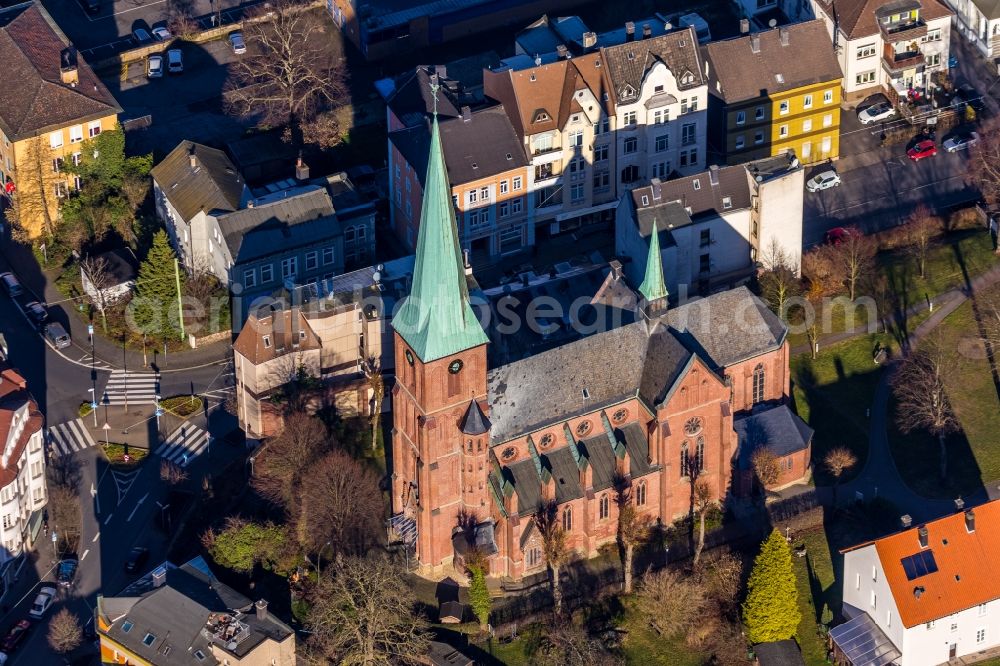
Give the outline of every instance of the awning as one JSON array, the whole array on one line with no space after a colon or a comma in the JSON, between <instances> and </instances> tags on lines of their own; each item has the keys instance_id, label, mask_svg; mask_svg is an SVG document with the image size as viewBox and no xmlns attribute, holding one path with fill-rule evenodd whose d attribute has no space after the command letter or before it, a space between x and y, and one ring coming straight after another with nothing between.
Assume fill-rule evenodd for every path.
<instances>
[{"instance_id":1,"label":"awning","mask_svg":"<svg viewBox=\"0 0 1000 666\"><path fill-rule=\"evenodd\" d=\"M590 208L579 209L563 213L555 216L555 220L559 222L592 213L599 212L617 207L619 200L614 201L590 207Z\"/></svg>"},{"instance_id":2,"label":"awning","mask_svg":"<svg viewBox=\"0 0 1000 666\"><path fill-rule=\"evenodd\" d=\"M853 666L888 666L901 658L901 653L875 623L866 612L849 621L830 630L831 639Z\"/></svg>"}]
</instances>

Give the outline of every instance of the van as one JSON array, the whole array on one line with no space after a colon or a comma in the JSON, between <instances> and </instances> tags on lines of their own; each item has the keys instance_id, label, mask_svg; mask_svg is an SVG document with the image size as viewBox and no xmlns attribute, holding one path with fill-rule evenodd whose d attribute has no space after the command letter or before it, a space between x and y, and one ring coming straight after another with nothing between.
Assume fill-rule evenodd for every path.
<instances>
[{"instance_id":1,"label":"van","mask_svg":"<svg viewBox=\"0 0 1000 666\"><path fill-rule=\"evenodd\" d=\"M23 292L23 288L16 276L9 272L0 273L0 282L9 297L15 297L21 295Z\"/></svg>"},{"instance_id":2,"label":"van","mask_svg":"<svg viewBox=\"0 0 1000 666\"><path fill-rule=\"evenodd\" d=\"M57 322L53 322L45 326L44 331L45 337L58 349L69 347L71 344L71 338L62 325Z\"/></svg>"}]
</instances>

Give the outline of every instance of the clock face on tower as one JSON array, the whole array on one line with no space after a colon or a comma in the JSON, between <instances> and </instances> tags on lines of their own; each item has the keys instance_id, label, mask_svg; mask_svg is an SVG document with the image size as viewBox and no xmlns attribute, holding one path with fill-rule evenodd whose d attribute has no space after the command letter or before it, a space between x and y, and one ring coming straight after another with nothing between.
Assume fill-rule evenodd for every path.
<instances>
[{"instance_id":1,"label":"clock face on tower","mask_svg":"<svg viewBox=\"0 0 1000 666\"><path fill-rule=\"evenodd\" d=\"M405 349L405 358L409 365L413 366L414 364L414 357L412 353L408 348L406 351Z\"/></svg>"},{"instance_id":2,"label":"clock face on tower","mask_svg":"<svg viewBox=\"0 0 1000 666\"><path fill-rule=\"evenodd\" d=\"M456 359L449 364L448 369L451 374L456 374L462 370L463 366L463 361Z\"/></svg>"}]
</instances>

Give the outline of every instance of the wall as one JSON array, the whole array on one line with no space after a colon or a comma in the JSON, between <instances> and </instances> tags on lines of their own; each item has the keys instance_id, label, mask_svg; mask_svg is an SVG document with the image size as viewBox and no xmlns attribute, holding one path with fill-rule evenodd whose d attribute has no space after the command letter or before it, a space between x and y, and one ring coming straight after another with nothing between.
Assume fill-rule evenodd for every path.
<instances>
[{"instance_id":1,"label":"wall","mask_svg":"<svg viewBox=\"0 0 1000 666\"><path fill-rule=\"evenodd\" d=\"M9 465L17 467L18 473L15 479L0 491L5 497L9 497L8 501L3 503L2 512L10 522L11 528L3 528L0 522L0 564L21 554L31 545L24 535L28 519L32 512L42 509L47 502L45 475L45 462L42 432L40 428L31 435L19 459L9 461Z\"/></svg>"},{"instance_id":2,"label":"wall","mask_svg":"<svg viewBox=\"0 0 1000 666\"><path fill-rule=\"evenodd\" d=\"M837 158L839 154L840 100L841 81L837 80L797 89L772 96L771 103L771 155L778 155L792 149L803 164L809 164ZM781 114L780 109L782 102L788 103L788 113ZM781 127L787 127L787 136L781 137ZM829 150L823 151L823 142L828 140ZM811 107L805 105L810 95L812 99ZM829 102L824 96L829 93ZM811 125L810 129L805 128L807 123Z\"/></svg>"},{"instance_id":3,"label":"wall","mask_svg":"<svg viewBox=\"0 0 1000 666\"><path fill-rule=\"evenodd\" d=\"M751 187L756 187L759 206L760 233L759 259L768 260L773 242L783 251L797 276L801 271L804 183L804 170L800 168L779 177L769 179L757 184L751 177Z\"/></svg>"},{"instance_id":4,"label":"wall","mask_svg":"<svg viewBox=\"0 0 1000 666\"><path fill-rule=\"evenodd\" d=\"M874 545L870 545L844 553L843 602L867 613L898 649L903 649L904 627L899 618L898 609L892 596ZM940 658L925 662L936 664L947 661L947 648ZM902 666L909 666L913 663L904 659ZM876 603L874 609L871 602L873 592Z\"/></svg>"}]
</instances>

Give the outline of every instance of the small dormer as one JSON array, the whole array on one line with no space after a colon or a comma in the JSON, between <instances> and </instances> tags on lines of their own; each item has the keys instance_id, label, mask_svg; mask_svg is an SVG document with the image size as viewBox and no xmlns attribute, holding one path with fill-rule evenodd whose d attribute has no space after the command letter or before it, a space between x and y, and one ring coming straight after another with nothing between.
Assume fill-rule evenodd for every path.
<instances>
[{"instance_id":1,"label":"small dormer","mask_svg":"<svg viewBox=\"0 0 1000 666\"><path fill-rule=\"evenodd\" d=\"M637 95L635 88L628 84L626 84L620 89L619 95L622 100L627 100L635 98Z\"/></svg>"},{"instance_id":2,"label":"small dormer","mask_svg":"<svg viewBox=\"0 0 1000 666\"><path fill-rule=\"evenodd\" d=\"M546 110L542 109L537 109L534 113L532 118L532 122L535 123L547 122L551 120L551 116Z\"/></svg>"}]
</instances>

